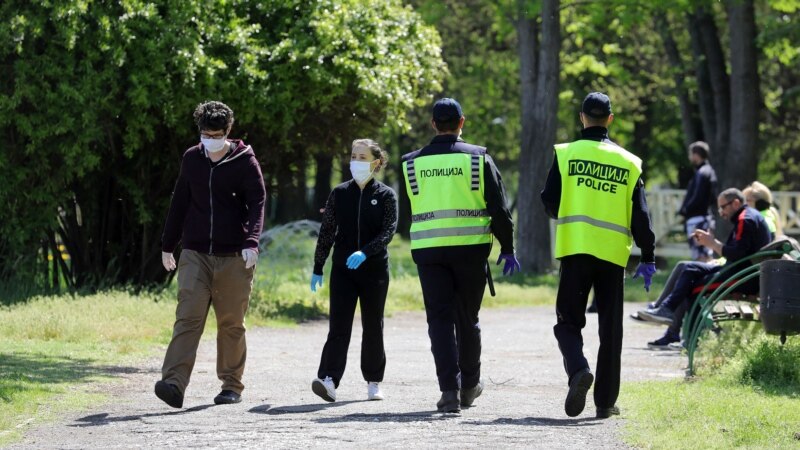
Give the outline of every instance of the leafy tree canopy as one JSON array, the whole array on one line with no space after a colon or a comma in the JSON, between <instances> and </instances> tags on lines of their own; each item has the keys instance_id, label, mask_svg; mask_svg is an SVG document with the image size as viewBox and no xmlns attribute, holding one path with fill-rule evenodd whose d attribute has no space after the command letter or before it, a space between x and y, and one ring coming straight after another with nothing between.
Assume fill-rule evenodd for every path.
<instances>
[{"instance_id":1,"label":"leafy tree canopy","mask_svg":"<svg viewBox=\"0 0 800 450\"><path fill-rule=\"evenodd\" d=\"M234 137L243 136L254 143L268 180L287 166L269 162L305 158L296 152L332 151L331 145L384 126L407 128L406 110L429 101L430 92L439 88L441 60L438 34L398 0L374 3L368 0L277 0L261 2L221 0L148 2L137 0L107 1L70 0L7 0L0 5L0 44L0 133L9 145L0 154L0 165L7 182L0 186L0 200L5 207L0 227L0 267L19 255L36 256L46 234L56 231L68 248L72 261L66 277L78 285L96 282L145 282L164 279L158 260L161 227L182 152L198 140L190 115L196 104L212 98L226 102L234 109L237 121Z\"/></svg>"}]
</instances>

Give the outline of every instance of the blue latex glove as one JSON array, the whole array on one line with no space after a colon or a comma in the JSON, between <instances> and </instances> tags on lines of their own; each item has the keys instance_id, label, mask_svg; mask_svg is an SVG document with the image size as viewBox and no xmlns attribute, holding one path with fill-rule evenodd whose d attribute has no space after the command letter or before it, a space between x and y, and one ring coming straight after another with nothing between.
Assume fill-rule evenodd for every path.
<instances>
[{"instance_id":1,"label":"blue latex glove","mask_svg":"<svg viewBox=\"0 0 800 450\"><path fill-rule=\"evenodd\" d=\"M520 271L521 267L515 255L516 254L500 254L498 259L496 265L500 265L501 261L505 261L503 269L503 275L509 276L515 273Z\"/></svg>"},{"instance_id":2,"label":"blue latex glove","mask_svg":"<svg viewBox=\"0 0 800 450\"><path fill-rule=\"evenodd\" d=\"M634 279L641 275L643 277L645 290L648 292L652 281L652 277L656 271L655 263L639 263L633 278Z\"/></svg>"},{"instance_id":3,"label":"blue latex glove","mask_svg":"<svg viewBox=\"0 0 800 450\"><path fill-rule=\"evenodd\" d=\"M321 275L312 274L310 285L310 288L312 292L316 292L317 288L318 287L322 287L323 283L323 276Z\"/></svg>"},{"instance_id":4,"label":"blue latex glove","mask_svg":"<svg viewBox=\"0 0 800 450\"><path fill-rule=\"evenodd\" d=\"M364 253L360 251L356 251L347 258L346 264L349 269L356 269L365 261L367 257Z\"/></svg>"}]
</instances>

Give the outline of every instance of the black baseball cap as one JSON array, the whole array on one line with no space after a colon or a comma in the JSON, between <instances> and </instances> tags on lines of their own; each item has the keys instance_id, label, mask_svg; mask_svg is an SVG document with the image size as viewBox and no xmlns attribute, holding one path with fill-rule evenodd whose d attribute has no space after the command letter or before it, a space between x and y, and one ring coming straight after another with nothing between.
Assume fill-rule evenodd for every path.
<instances>
[{"instance_id":1,"label":"black baseball cap","mask_svg":"<svg viewBox=\"0 0 800 450\"><path fill-rule=\"evenodd\" d=\"M442 123L459 120L463 115L461 106L455 99L449 98L441 98L434 103L432 110L432 117L435 122Z\"/></svg>"},{"instance_id":2,"label":"black baseball cap","mask_svg":"<svg viewBox=\"0 0 800 450\"><path fill-rule=\"evenodd\" d=\"M581 110L585 114L593 118L604 118L609 116L612 112L610 99L607 95L599 92L592 92L587 95L583 101Z\"/></svg>"}]
</instances>

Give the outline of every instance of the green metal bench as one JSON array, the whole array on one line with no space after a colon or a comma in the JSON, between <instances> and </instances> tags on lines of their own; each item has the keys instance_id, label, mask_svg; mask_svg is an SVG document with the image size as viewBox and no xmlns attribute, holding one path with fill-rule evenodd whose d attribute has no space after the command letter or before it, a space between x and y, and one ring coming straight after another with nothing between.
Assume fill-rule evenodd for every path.
<instances>
[{"instance_id":1,"label":"green metal bench","mask_svg":"<svg viewBox=\"0 0 800 450\"><path fill-rule=\"evenodd\" d=\"M721 322L740 320L748 320L759 321L759 295L747 295L735 291L749 281L760 276L760 263L769 259L781 258L785 255L794 260L800 260L800 250L794 241L787 238L781 238L769 244L756 253L736 262L726 266L712 277L703 287L689 311L684 318L682 328L686 341L686 347L689 359L687 374L690 376L694 374L694 359L701 334ZM719 281L723 276L728 280L712 291L710 287ZM733 276L727 277L731 272ZM756 305L751 307L751 302Z\"/></svg>"}]
</instances>

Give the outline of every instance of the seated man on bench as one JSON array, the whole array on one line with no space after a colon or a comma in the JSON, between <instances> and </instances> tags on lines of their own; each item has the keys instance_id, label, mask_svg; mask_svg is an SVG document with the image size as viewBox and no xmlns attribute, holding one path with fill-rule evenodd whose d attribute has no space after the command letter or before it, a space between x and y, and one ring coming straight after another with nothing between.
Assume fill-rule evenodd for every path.
<instances>
[{"instance_id":1,"label":"seated man on bench","mask_svg":"<svg viewBox=\"0 0 800 450\"><path fill-rule=\"evenodd\" d=\"M706 282L722 269L757 252L771 241L771 235L763 216L754 208L747 206L743 193L735 188L728 188L717 197L719 215L723 218L732 222L733 228L724 245L711 234L702 230L695 230L694 237L699 244L712 249L718 254L726 258L725 265L701 262L689 262L685 264L684 269L671 292L658 307L639 311L638 316L642 319L668 325L672 325L661 338L647 344L652 347L665 347L671 343L680 341L679 329L680 322L675 313L679 309L684 312ZM759 285L757 281L743 286L743 290L751 290L756 293ZM718 285L709 287L715 289ZM723 279L720 283L727 281Z\"/></svg>"}]
</instances>

